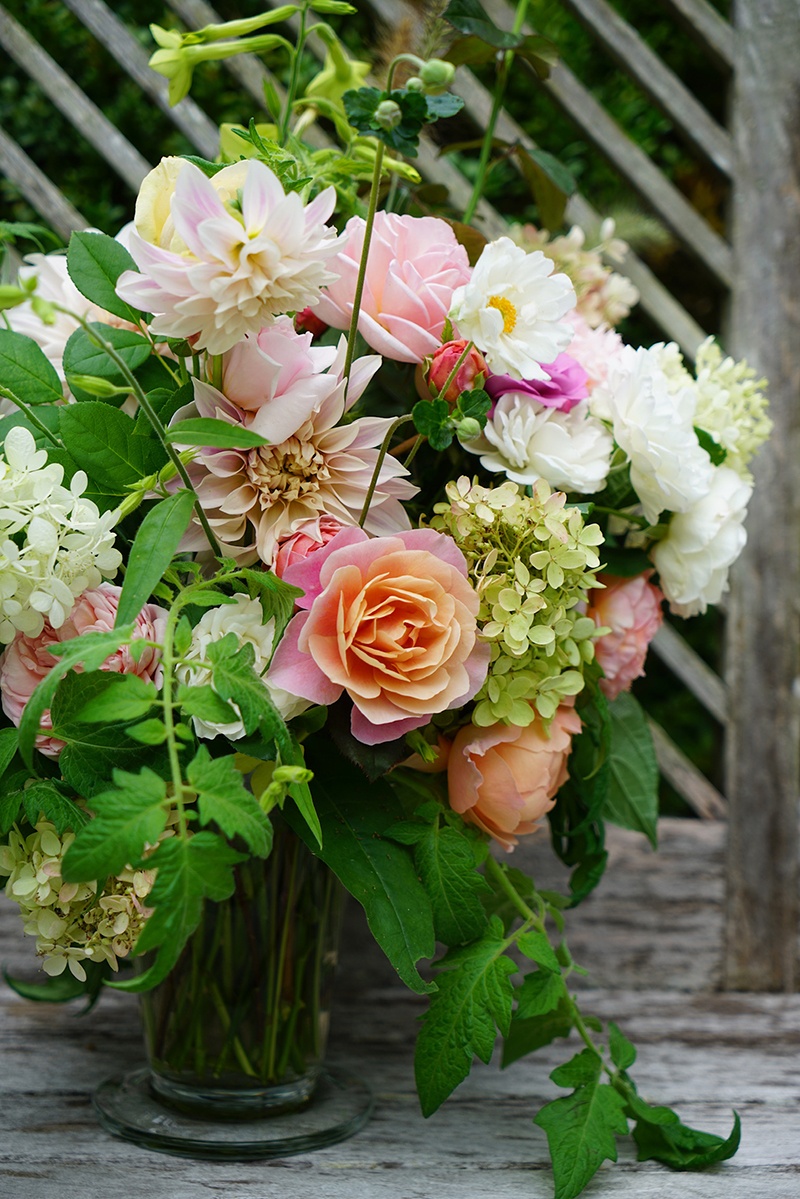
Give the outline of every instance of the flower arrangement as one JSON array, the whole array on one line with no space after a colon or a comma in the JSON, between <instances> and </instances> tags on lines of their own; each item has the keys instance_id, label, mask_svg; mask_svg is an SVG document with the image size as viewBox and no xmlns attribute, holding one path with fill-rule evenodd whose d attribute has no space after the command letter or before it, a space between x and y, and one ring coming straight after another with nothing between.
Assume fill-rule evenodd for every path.
<instances>
[{"instance_id":1,"label":"flower arrangement","mask_svg":"<svg viewBox=\"0 0 800 1199\"><path fill-rule=\"evenodd\" d=\"M1 871L58 996L97 991L102 983L143 993L170 974L206 903L230 896L237 864L270 855L275 820L289 826L365 906L372 931L404 982L431 1001L417 1041L416 1073L423 1113L431 1114L502 1037L506 1062L575 1031L582 1048L551 1077L570 1092L535 1117L549 1138L559 1199L577 1195L631 1124L640 1154L682 1169L730 1157L739 1140L695 1132L639 1095L629 1073L636 1051L621 1031L585 1016L569 982L577 970L564 939L565 911L595 887L604 869L603 822L611 819L655 836L657 770L646 722L630 692L667 605L687 617L720 600L743 543L751 458L770 431L762 383L710 340L699 349L694 372L674 345L629 348L613 328L637 297L575 230L558 237L526 225L490 242L437 216L391 211L423 126L458 112L450 62L401 56L418 72L402 86L363 87L367 64L352 63L329 24L313 25L330 50L325 70L297 96L298 48L263 28L294 13L347 14L342 0L316 0L189 35L159 29L153 67L169 77L173 102L187 93L196 64L247 50L288 48L293 86L273 127L228 131L221 162L167 158L143 181L133 223L115 239L90 231L74 234L66 255L32 255L9 298L0 340L0 642ZM569 896L538 892L505 852L549 824L554 851L572 870ZM339 131L342 154L310 150L299 134L320 113ZM121 962L148 952L146 969L114 981ZM603 229L600 250L614 254L613 229Z\"/></svg>"}]
</instances>

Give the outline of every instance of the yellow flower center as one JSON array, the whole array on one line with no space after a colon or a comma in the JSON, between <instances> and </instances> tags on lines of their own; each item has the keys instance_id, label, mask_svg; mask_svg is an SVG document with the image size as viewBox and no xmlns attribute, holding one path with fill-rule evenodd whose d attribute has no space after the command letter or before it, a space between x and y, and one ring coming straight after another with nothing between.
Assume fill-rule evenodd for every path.
<instances>
[{"instance_id":1,"label":"yellow flower center","mask_svg":"<svg viewBox=\"0 0 800 1199\"><path fill-rule=\"evenodd\" d=\"M500 296L494 295L488 300L487 307L494 308L500 312L503 317L503 333L508 334L512 332L517 322L517 311L515 306L507 298Z\"/></svg>"}]
</instances>

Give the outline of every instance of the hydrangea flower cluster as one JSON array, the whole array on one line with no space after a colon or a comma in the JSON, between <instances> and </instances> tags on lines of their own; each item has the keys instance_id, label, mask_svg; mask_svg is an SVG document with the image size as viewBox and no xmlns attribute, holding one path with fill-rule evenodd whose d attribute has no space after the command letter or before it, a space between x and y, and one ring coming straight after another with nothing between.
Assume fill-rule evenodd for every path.
<instances>
[{"instance_id":1,"label":"hydrangea flower cluster","mask_svg":"<svg viewBox=\"0 0 800 1199\"><path fill-rule=\"evenodd\" d=\"M102 891L98 893L98 882L66 883L62 877L63 858L76 836L72 831L59 835L54 824L43 819L36 823L33 831L25 837L16 826L0 849L0 875L7 876L6 893L21 909L25 934L36 937L37 952L43 959L43 969L49 976L58 976L67 969L80 981L87 980L83 961L106 962L114 971L118 971L118 959L126 957L133 947L149 914L144 902L153 884L154 876L151 871L126 869L119 875L105 881Z\"/></svg>"},{"instance_id":2,"label":"hydrangea flower cluster","mask_svg":"<svg viewBox=\"0 0 800 1199\"><path fill-rule=\"evenodd\" d=\"M601 586L594 573L601 564L596 548L604 541L598 525L586 525L578 508L566 506L566 497L539 480L530 497L512 482L490 489L462 478L447 485L447 503L437 504L431 525L451 535L468 560L471 579L481 600L478 618L482 636L492 647L488 678L478 694L472 720L479 727L502 721L525 727L537 717L552 718L563 699L577 695L584 687L583 668L594 659L594 639L600 635L597 625L581 611L592 589Z\"/></svg>"},{"instance_id":3,"label":"hydrangea flower cluster","mask_svg":"<svg viewBox=\"0 0 800 1199\"><path fill-rule=\"evenodd\" d=\"M119 516L115 511L100 513L96 505L82 495L89 482L83 470L74 474L68 488L63 486L64 467L48 461L46 450L37 450L32 433L20 425L7 432L0 464L0 642L10 643L18 631L36 637L44 627L45 618L55 630L63 626L78 596L87 588L99 586L103 578L114 577L123 559L115 544L114 526Z\"/></svg>"}]
</instances>

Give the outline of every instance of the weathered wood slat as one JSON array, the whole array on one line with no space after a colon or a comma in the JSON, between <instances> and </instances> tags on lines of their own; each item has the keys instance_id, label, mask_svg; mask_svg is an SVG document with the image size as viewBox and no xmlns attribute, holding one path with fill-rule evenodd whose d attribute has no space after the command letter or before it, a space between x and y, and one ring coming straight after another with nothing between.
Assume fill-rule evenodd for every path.
<instances>
[{"instance_id":1,"label":"weathered wood slat","mask_svg":"<svg viewBox=\"0 0 800 1199\"><path fill-rule=\"evenodd\" d=\"M62 69L0 5L0 43L23 70L25 70L72 125L102 156L112 169L136 192L151 165L85 95Z\"/></svg>"},{"instance_id":2,"label":"weathered wood slat","mask_svg":"<svg viewBox=\"0 0 800 1199\"><path fill-rule=\"evenodd\" d=\"M706 51L717 66L730 72L733 67L735 51L735 32L730 23L706 0L662 0L662 4L673 12L677 19Z\"/></svg>"},{"instance_id":3,"label":"weathered wood slat","mask_svg":"<svg viewBox=\"0 0 800 1199\"><path fill-rule=\"evenodd\" d=\"M737 270L732 305L731 350L769 377L773 435L754 461L755 488L748 519L748 543L733 573L728 633L728 679L731 713L728 743L728 791L731 807L726 985L743 989L790 989L797 985L798 874L797 803L800 766L800 540L800 313L796 285L800 274L800 98L796 66L800 58L800 8L795 0L740 0L736 8L739 57L736 74L734 132L739 160L733 204L733 233Z\"/></svg>"},{"instance_id":4,"label":"weathered wood slat","mask_svg":"<svg viewBox=\"0 0 800 1199\"><path fill-rule=\"evenodd\" d=\"M213 160L218 151L219 141L218 127L189 96L174 107L170 107L168 96L169 86L167 80L150 69L148 65L149 55L115 14L100 0L64 0L65 4L94 35L128 74L169 118L202 156Z\"/></svg>"},{"instance_id":5,"label":"weathered wood slat","mask_svg":"<svg viewBox=\"0 0 800 1199\"><path fill-rule=\"evenodd\" d=\"M82 215L50 181L14 140L0 127L0 172L15 184L23 196L45 222L49 225L66 241L73 230L86 228L88 223Z\"/></svg>"},{"instance_id":6,"label":"weathered wood slat","mask_svg":"<svg viewBox=\"0 0 800 1199\"><path fill-rule=\"evenodd\" d=\"M728 710L728 698L726 684L703 660L671 624L663 624L651 645L658 656L687 687L711 714L722 724L726 722Z\"/></svg>"},{"instance_id":7,"label":"weathered wood slat","mask_svg":"<svg viewBox=\"0 0 800 1199\"><path fill-rule=\"evenodd\" d=\"M565 4L595 36L609 54L642 88L659 107L670 117L679 133L726 175L731 175L733 154L731 136L711 117L706 109L652 50L632 27L604 0L564 0Z\"/></svg>"},{"instance_id":8,"label":"weathered wood slat","mask_svg":"<svg viewBox=\"0 0 800 1199\"><path fill-rule=\"evenodd\" d=\"M694 765L656 722L650 718L648 722L653 738L656 756L661 773L701 818L710 820L724 818L728 815L727 801Z\"/></svg>"}]
</instances>

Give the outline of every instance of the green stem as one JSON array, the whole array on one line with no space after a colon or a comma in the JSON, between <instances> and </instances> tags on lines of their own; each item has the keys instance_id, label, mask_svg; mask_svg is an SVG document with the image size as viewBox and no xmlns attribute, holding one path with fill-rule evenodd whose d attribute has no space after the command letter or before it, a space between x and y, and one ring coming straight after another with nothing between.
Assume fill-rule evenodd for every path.
<instances>
[{"instance_id":1,"label":"green stem","mask_svg":"<svg viewBox=\"0 0 800 1199\"><path fill-rule=\"evenodd\" d=\"M479 159L478 170L472 194L463 217L464 223L470 223L482 194L492 150L495 131L514 57L514 50L509 50L504 54L498 70L491 112L484 136ZM522 30L529 0L518 0L512 33L517 36Z\"/></svg>"},{"instance_id":2,"label":"green stem","mask_svg":"<svg viewBox=\"0 0 800 1199\"><path fill-rule=\"evenodd\" d=\"M485 871L509 899L519 914L526 922L531 924L539 931L545 932L544 922L522 898L508 877L506 872L490 853L485 862Z\"/></svg>"},{"instance_id":3,"label":"green stem","mask_svg":"<svg viewBox=\"0 0 800 1199\"><path fill-rule=\"evenodd\" d=\"M15 404L31 423L59 449L64 449L63 445L55 435L38 417L30 406L23 401L13 392L0 384L0 396L8 399Z\"/></svg>"},{"instance_id":4,"label":"green stem","mask_svg":"<svg viewBox=\"0 0 800 1199\"><path fill-rule=\"evenodd\" d=\"M344 371L344 377L348 384L355 352L356 336L366 273L367 264L372 233L377 208L384 151L384 143L379 140L377 148L371 184L368 209L365 225L364 238L352 309Z\"/></svg>"},{"instance_id":5,"label":"green stem","mask_svg":"<svg viewBox=\"0 0 800 1199\"><path fill-rule=\"evenodd\" d=\"M469 340L466 345L436 397L437 401L443 399L455 379L460 368L466 359L474 345L473 341Z\"/></svg>"},{"instance_id":6,"label":"green stem","mask_svg":"<svg viewBox=\"0 0 800 1199\"><path fill-rule=\"evenodd\" d=\"M290 77L285 104L285 109L279 132L279 145L284 146L288 136L290 119L297 92L300 67L306 36L307 7L303 4L299 16L299 28L295 47L293 52Z\"/></svg>"},{"instance_id":7,"label":"green stem","mask_svg":"<svg viewBox=\"0 0 800 1199\"><path fill-rule=\"evenodd\" d=\"M230 1031L231 1025L230 1016L216 983L211 983L210 991L221 1025L226 1033ZM258 1077L257 1072L253 1067L238 1036L233 1037L233 1049L238 1063L245 1074L250 1077Z\"/></svg>"},{"instance_id":8,"label":"green stem","mask_svg":"<svg viewBox=\"0 0 800 1199\"><path fill-rule=\"evenodd\" d=\"M371 502L376 488L379 475L393 435L400 426L412 419L411 415L407 414L396 419L388 429L381 446L361 513L359 519L359 526L363 527L366 520Z\"/></svg>"},{"instance_id":9,"label":"green stem","mask_svg":"<svg viewBox=\"0 0 800 1199\"><path fill-rule=\"evenodd\" d=\"M273 998L273 1020L271 1030L268 1060L268 1078L275 1078L278 1031L281 1018L281 1003L290 931L294 918L296 876L298 861L298 846L293 844L289 883L286 896L281 937Z\"/></svg>"}]
</instances>

